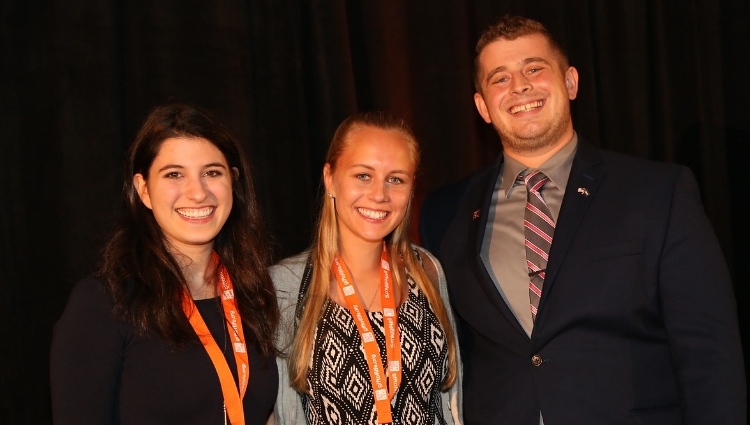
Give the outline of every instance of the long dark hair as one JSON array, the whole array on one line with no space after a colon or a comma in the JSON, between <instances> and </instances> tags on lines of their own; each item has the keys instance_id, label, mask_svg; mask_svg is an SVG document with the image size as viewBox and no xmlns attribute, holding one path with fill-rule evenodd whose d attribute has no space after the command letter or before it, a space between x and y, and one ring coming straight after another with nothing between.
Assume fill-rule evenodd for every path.
<instances>
[{"instance_id":1,"label":"long dark hair","mask_svg":"<svg viewBox=\"0 0 750 425\"><path fill-rule=\"evenodd\" d=\"M235 295L245 329L254 335L259 349L265 356L274 353L273 338L279 318L275 294L267 269L270 262L270 253L253 187L249 164L241 147L223 126L207 111L185 104L170 104L156 107L146 119L127 153L124 166L123 208L120 226L105 248L100 276L111 290L115 300L114 314L119 318L130 320L141 334L154 333L174 346L179 347L198 340L183 311L181 301L186 281L176 260L168 248L168 242L150 210L140 200L132 177L139 173L147 180L150 167L165 140L174 137L201 138L211 143L222 152L230 168L236 168L240 173L232 173L233 207L226 222L214 240L214 248L233 281Z\"/></svg>"}]
</instances>

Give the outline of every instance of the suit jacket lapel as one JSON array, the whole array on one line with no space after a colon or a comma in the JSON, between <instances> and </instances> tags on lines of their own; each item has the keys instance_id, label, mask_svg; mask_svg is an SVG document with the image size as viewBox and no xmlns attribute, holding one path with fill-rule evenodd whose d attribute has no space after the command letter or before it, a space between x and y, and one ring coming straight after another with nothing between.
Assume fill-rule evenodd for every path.
<instances>
[{"instance_id":1,"label":"suit jacket lapel","mask_svg":"<svg viewBox=\"0 0 750 425\"><path fill-rule=\"evenodd\" d=\"M472 256L474 260L473 267L479 283L488 298L495 306L516 329L524 338L528 339L528 336L510 308L505 301L500 293L491 277L491 271L486 268L481 256L481 251L485 233L488 222L492 199L496 182L502 169L503 160L503 156L501 155L495 166L490 174L491 178L483 189L482 196L477 200L476 207L473 211L473 222L468 235L470 241L474 241Z\"/></svg>"},{"instance_id":2,"label":"suit jacket lapel","mask_svg":"<svg viewBox=\"0 0 750 425\"><path fill-rule=\"evenodd\" d=\"M549 257L543 291L537 318L537 325L539 325L544 313L544 306L551 295L557 273L561 265L581 223L591 203L596 196L597 190L603 178L603 173L594 166L602 161L597 149L580 139L571 169L555 231Z\"/></svg>"}]
</instances>

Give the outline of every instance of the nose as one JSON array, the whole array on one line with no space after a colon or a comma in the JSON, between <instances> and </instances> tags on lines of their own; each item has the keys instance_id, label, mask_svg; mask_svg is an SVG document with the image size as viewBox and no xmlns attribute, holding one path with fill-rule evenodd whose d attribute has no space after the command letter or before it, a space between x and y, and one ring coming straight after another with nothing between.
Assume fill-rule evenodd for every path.
<instances>
[{"instance_id":1,"label":"nose","mask_svg":"<svg viewBox=\"0 0 750 425\"><path fill-rule=\"evenodd\" d=\"M515 94L520 94L525 92L531 90L532 87L530 82L525 73L520 72L511 79L511 92Z\"/></svg>"},{"instance_id":2,"label":"nose","mask_svg":"<svg viewBox=\"0 0 750 425\"><path fill-rule=\"evenodd\" d=\"M387 184L384 182L378 183L372 185L369 195L369 199L373 201L378 203L387 202L389 198Z\"/></svg>"},{"instance_id":3,"label":"nose","mask_svg":"<svg viewBox=\"0 0 750 425\"><path fill-rule=\"evenodd\" d=\"M208 196L209 191L206 182L201 178L191 178L186 184L185 190L185 194L187 198L195 202L201 202L205 200Z\"/></svg>"}]
</instances>

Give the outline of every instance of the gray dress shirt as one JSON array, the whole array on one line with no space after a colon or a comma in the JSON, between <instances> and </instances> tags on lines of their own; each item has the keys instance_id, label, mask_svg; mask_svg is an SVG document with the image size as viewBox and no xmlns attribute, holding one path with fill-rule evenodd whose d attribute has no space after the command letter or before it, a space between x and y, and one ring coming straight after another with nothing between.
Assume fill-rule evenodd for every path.
<instances>
[{"instance_id":1,"label":"gray dress shirt","mask_svg":"<svg viewBox=\"0 0 750 425\"><path fill-rule=\"evenodd\" d=\"M524 183L518 184L515 178L529 168L519 162L505 155L502 169L496 182L481 251L482 260L498 290L527 334L531 336L533 324L528 295L529 281L525 249L524 216L527 193ZM557 221L577 145L577 133L570 142L538 168L551 179L545 185L541 193L550 210L553 219Z\"/></svg>"}]
</instances>

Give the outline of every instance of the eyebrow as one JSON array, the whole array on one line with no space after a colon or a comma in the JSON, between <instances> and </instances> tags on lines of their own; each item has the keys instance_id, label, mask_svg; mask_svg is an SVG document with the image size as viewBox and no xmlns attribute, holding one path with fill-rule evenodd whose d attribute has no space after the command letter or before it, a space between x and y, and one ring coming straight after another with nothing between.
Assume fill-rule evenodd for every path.
<instances>
[{"instance_id":1,"label":"eyebrow","mask_svg":"<svg viewBox=\"0 0 750 425\"><path fill-rule=\"evenodd\" d=\"M531 63L540 62L551 66L549 61L541 57L529 57L524 60L522 64L525 66ZM507 71L508 67L504 65L494 69L488 73L487 77L485 78L485 82L491 80L494 75L501 72Z\"/></svg>"},{"instance_id":2,"label":"eyebrow","mask_svg":"<svg viewBox=\"0 0 750 425\"><path fill-rule=\"evenodd\" d=\"M175 164L167 164L159 169L158 172L161 172L168 169L174 169L172 168L180 169L184 169L185 167L181 165ZM226 169L225 165L221 163L211 163L203 165L203 168L218 167Z\"/></svg>"},{"instance_id":3,"label":"eyebrow","mask_svg":"<svg viewBox=\"0 0 750 425\"><path fill-rule=\"evenodd\" d=\"M361 167L365 168L369 170L375 170L374 168L368 165L364 164L354 164L349 168ZM404 170L392 170L388 173L399 173L409 175L409 172Z\"/></svg>"}]
</instances>

